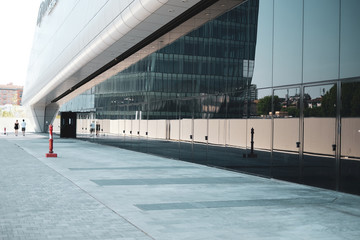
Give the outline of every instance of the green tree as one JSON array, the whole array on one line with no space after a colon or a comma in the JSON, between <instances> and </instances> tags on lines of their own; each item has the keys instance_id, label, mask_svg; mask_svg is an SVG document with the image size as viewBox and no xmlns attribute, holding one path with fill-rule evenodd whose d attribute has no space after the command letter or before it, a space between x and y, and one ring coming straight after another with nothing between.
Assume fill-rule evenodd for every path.
<instances>
[{"instance_id":1,"label":"green tree","mask_svg":"<svg viewBox=\"0 0 360 240\"><path fill-rule=\"evenodd\" d=\"M3 111L2 113L2 117L13 117L13 114L12 113L7 111Z\"/></svg>"},{"instance_id":2,"label":"green tree","mask_svg":"<svg viewBox=\"0 0 360 240\"><path fill-rule=\"evenodd\" d=\"M350 102L351 108L351 116L354 117L359 117L360 115L360 84L358 84L357 90L353 91L353 95L351 103Z\"/></svg>"},{"instance_id":3,"label":"green tree","mask_svg":"<svg viewBox=\"0 0 360 240\"><path fill-rule=\"evenodd\" d=\"M304 117L321 117L322 115L322 111L321 107L315 107L313 108L304 108Z\"/></svg>"},{"instance_id":4,"label":"green tree","mask_svg":"<svg viewBox=\"0 0 360 240\"><path fill-rule=\"evenodd\" d=\"M343 117L356 117L360 116L360 82L351 82L353 83L348 83L342 84L341 90L342 100L342 108L341 113Z\"/></svg>"},{"instance_id":5,"label":"green tree","mask_svg":"<svg viewBox=\"0 0 360 240\"><path fill-rule=\"evenodd\" d=\"M360 116L360 82L353 82L351 83L346 83L342 84L341 91L341 96L342 104L341 113L342 117L355 117ZM317 108L305 110L305 116L309 115L315 117L313 116L326 117L336 117L337 91L337 86L335 85L326 92L322 98L321 105L321 111Z\"/></svg>"},{"instance_id":6,"label":"green tree","mask_svg":"<svg viewBox=\"0 0 360 240\"><path fill-rule=\"evenodd\" d=\"M283 111L288 112L288 115L294 117L299 117L300 113L299 109L296 107L292 106L287 108L282 108L281 111Z\"/></svg>"},{"instance_id":7,"label":"green tree","mask_svg":"<svg viewBox=\"0 0 360 240\"><path fill-rule=\"evenodd\" d=\"M260 99L257 105L257 111L259 115L268 115L272 110L272 96L265 96L264 98ZM274 98L274 111L278 111L281 109L281 105L279 97L275 95Z\"/></svg>"},{"instance_id":8,"label":"green tree","mask_svg":"<svg viewBox=\"0 0 360 240\"><path fill-rule=\"evenodd\" d=\"M336 115L336 107L337 91L337 87L335 84L331 89L330 88L322 98L321 103L321 107L322 117L335 117Z\"/></svg>"}]
</instances>

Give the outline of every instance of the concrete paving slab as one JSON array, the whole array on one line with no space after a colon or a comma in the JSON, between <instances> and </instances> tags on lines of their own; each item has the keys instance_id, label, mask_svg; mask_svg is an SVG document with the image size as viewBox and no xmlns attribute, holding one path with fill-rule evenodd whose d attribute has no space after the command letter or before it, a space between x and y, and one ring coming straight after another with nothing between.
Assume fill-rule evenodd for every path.
<instances>
[{"instance_id":1,"label":"concrete paving slab","mask_svg":"<svg viewBox=\"0 0 360 240\"><path fill-rule=\"evenodd\" d=\"M0 190L1 203L0 212L0 239L156 239L160 240L181 239L360 239L360 197L348 194L248 175L126 150L73 139L54 139L54 152L58 154L58 158L46 158L45 154L48 150L48 136L44 134L29 134L25 137L0 136L1 181Z\"/></svg>"}]
</instances>

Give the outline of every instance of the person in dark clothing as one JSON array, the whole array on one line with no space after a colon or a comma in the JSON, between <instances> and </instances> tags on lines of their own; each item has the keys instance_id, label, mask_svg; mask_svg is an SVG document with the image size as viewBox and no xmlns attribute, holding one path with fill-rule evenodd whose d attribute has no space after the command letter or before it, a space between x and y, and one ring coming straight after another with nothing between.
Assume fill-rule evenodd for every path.
<instances>
[{"instance_id":1,"label":"person in dark clothing","mask_svg":"<svg viewBox=\"0 0 360 240\"><path fill-rule=\"evenodd\" d=\"M18 135L19 123L17 119L14 125L15 132L15 136L17 136Z\"/></svg>"}]
</instances>

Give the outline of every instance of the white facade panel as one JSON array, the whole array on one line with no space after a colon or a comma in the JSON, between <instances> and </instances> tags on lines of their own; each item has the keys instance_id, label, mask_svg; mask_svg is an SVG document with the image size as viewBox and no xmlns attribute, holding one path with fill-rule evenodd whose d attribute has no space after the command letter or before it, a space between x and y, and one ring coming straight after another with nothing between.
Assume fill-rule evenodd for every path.
<instances>
[{"instance_id":1,"label":"white facade panel","mask_svg":"<svg viewBox=\"0 0 360 240\"><path fill-rule=\"evenodd\" d=\"M106 64L175 18L199 1L136 0L106 0L93 1L79 0L77 1L57 1L50 14L45 14L36 30L33 49L31 54L29 68L23 96L23 104L39 111L47 106L50 102L63 93L68 90ZM37 126L41 130L42 119L38 119ZM135 29L141 24L140 30ZM148 25L150 28L146 31Z\"/></svg>"}]
</instances>

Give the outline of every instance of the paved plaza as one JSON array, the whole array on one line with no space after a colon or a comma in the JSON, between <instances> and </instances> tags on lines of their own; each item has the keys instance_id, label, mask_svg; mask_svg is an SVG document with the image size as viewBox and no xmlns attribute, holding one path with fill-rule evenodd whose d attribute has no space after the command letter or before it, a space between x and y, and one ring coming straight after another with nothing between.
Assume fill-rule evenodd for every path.
<instances>
[{"instance_id":1,"label":"paved plaza","mask_svg":"<svg viewBox=\"0 0 360 240\"><path fill-rule=\"evenodd\" d=\"M139 240L152 239L161 240L224 239L228 240L249 239L293 239L325 239L329 240L360 239L360 197L353 195L239 173L146 154L74 139L54 138L54 152L58 154L58 158L46 158L44 154L48 152L48 134L29 134L25 136L0 135L0 239L116 239Z\"/></svg>"}]
</instances>

